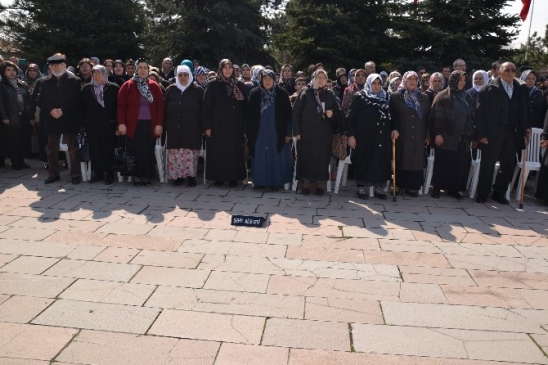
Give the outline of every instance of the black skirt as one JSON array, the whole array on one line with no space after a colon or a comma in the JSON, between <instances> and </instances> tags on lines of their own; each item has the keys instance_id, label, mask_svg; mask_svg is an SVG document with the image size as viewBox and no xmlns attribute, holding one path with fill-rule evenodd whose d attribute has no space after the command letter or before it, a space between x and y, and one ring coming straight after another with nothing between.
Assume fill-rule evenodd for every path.
<instances>
[{"instance_id":1,"label":"black skirt","mask_svg":"<svg viewBox=\"0 0 548 365\"><path fill-rule=\"evenodd\" d=\"M466 187L471 161L470 153L467 149L465 142L461 141L458 145L457 151L452 151L436 148L432 181L432 186L437 189L448 191L466 191Z\"/></svg>"},{"instance_id":2,"label":"black skirt","mask_svg":"<svg viewBox=\"0 0 548 365\"><path fill-rule=\"evenodd\" d=\"M412 190L419 190L423 184L424 178L424 172L421 170L404 170L396 169L396 184L399 188L403 189Z\"/></svg>"},{"instance_id":3,"label":"black skirt","mask_svg":"<svg viewBox=\"0 0 548 365\"><path fill-rule=\"evenodd\" d=\"M136 158L136 170L135 177L144 180L152 180L155 176L156 162L154 153L155 145L155 141L153 137L152 123L151 120L138 120L134 137L129 139L130 141L130 147L132 152Z\"/></svg>"}]
</instances>

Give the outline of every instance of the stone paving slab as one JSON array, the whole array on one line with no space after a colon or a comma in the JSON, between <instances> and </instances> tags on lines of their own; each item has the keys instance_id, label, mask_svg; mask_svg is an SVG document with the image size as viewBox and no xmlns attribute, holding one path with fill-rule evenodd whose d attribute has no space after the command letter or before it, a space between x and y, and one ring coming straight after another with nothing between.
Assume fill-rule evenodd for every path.
<instances>
[{"instance_id":1,"label":"stone paving slab","mask_svg":"<svg viewBox=\"0 0 548 365\"><path fill-rule=\"evenodd\" d=\"M49 325L109 331L144 334L153 322L159 313L158 309L116 304L110 304L68 300L58 300L31 322L35 324Z\"/></svg>"},{"instance_id":2,"label":"stone paving slab","mask_svg":"<svg viewBox=\"0 0 548 365\"><path fill-rule=\"evenodd\" d=\"M77 260L61 260L43 273L45 275L50 276L79 278L100 280L123 281L128 281L141 269L141 265L123 264Z\"/></svg>"},{"instance_id":3,"label":"stone paving slab","mask_svg":"<svg viewBox=\"0 0 548 365\"><path fill-rule=\"evenodd\" d=\"M150 296L156 288L156 286L151 285L95 280L79 279L59 295L60 298L73 300L95 302L100 303L123 304L141 306Z\"/></svg>"},{"instance_id":4,"label":"stone paving slab","mask_svg":"<svg viewBox=\"0 0 548 365\"><path fill-rule=\"evenodd\" d=\"M183 364L212 365L220 345L218 342L200 341L162 337L137 335L131 334L83 330L55 360L71 363L81 363L103 365L111 364L128 365L173 364Z\"/></svg>"},{"instance_id":5,"label":"stone paving slab","mask_svg":"<svg viewBox=\"0 0 548 365\"><path fill-rule=\"evenodd\" d=\"M55 300L51 299L21 296L12 296L7 300L0 304L0 322L24 323L28 323L50 305Z\"/></svg>"},{"instance_id":6,"label":"stone paving slab","mask_svg":"<svg viewBox=\"0 0 548 365\"><path fill-rule=\"evenodd\" d=\"M75 281L71 278L51 277L27 274L6 273L0 273L0 294L6 294L28 296L34 296L48 298L54 298Z\"/></svg>"}]
</instances>

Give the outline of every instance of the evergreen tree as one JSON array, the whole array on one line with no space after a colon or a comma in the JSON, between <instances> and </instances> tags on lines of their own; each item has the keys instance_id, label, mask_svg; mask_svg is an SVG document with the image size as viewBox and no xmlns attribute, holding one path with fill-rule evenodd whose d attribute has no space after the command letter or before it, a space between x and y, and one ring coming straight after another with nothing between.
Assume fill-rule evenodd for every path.
<instances>
[{"instance_id":1,"label":"evergreen tree","mask_svg":"<svg viewBox=\"0 0 548 365\"><path fill-rule=\"evenodd\" d=\"M520 48L516 52L514 59L515 64L518 68L523 65L528 65L537 70L541 67L548 67L548 26L547 24L545 31L544 37L539 36L535 31L526 44L522 44Z\"/></svg>"},{"instance_id":2,"label":"evergreen tree","mask_svg":"<svg viewBox=\"0 0 548 365\"><path fill-rule=\"evenodd\" d=\"M283 53L289 53L301 63L295 65L301 68L309 64L321 62L331 71L341 66L363 68L366 61L371 60L381 63L390 59L394 55L390 48L392 43L387 31L390 25L390 21L386 6L380 0L352 0L338 1L304 0L290 0L286 8L287 19L276 28L272 36L275 47Z\"/></svg>"},{"instance_id":3,"label":"evergreen tree","mask_svg":"<svg viewBox=\"0 0 548 365\"><path fill-rule=\"evenodd\" d=\"M261 14L261 7L265 5L266 1L253 0L230 0L226 1L208 0L197 1L193 0L145 0L149 22L146 40L147 51L154 60L159 61L167 56L171 56L178 62L183 59L199 59L201 63L215 69L221 59L228 58L236 63L260 63L267 64L273 61L266 51L266 29L269 21Z\"/></svg>"},{"instance_id":4,"label":"evergreen tree","mask_svg":"<svg viewBox=\"0 0 548 365\"><path fill-rule=\"evenodd\" d=\"M391 8L394 15L392 24L398 47L398 58L395 63L404 67L413 69L420 64L431 67L439 68L443 65L452 64L455 59L462 58L467 62L469 69L489 67L494 60L511 58L513 51L508 47L518 33L510 27L516 27L519 17L515 15L503 14L502 9L508 5L509 0L422 0L416 5L410 2L396 2Z\"/></svg>"},{"instance_id":5,"label":"evergreen tree","mask_svg":"<svg viewBox=\"0 0 548 365\"><path fill-rule=\"evenodd\" d=\"M114 58L125 58L139 56L143 52L140 43L139 37L144 27L144 14L138 0L96 0L92 1L72 0L16 0L12 6L2 12L5 22L4 28L7 38L17 44L27 58L33 61L40 62L45 61L48 57L57 52L66 53L69 64L74 64L83 57L98 56L101 60L107 57Z\"/></svg>"}]
</instances>

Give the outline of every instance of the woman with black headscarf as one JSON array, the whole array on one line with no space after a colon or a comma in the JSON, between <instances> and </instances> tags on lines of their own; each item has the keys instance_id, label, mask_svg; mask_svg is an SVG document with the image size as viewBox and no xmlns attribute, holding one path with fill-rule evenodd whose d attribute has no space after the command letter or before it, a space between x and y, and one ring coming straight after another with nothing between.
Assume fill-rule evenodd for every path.
<instances>
[{"instance_id":1,"label":"woman with black headscarf","mask_svg":"<svg viewBox=\"0 0 548 365\"><path fill-rule=\"evenodd\" d=\"M24 79L23 80L27 85L29 88L30 94L32 94L34 90L37 80L41 78L43 76L42 75L37 64L31 63L27 68Z\"/></svg>"},{"instance_id":2,"label":"woman with black headscarf","mask_svg":"<svg viewBox=\"0 0 548 365\"><path fill-rule=\"evenodd\" d=\"M344 91L342 101L342 109L345 116L352 101L353 96L358 92L364 88L367 78L366 72L362 69L355 70L355 81L347 87Z\"/></svg>"},{"instance_id":3,"label":"woman with black headscarf","mask_svg":"<svg viewBox=\"0 0 548 365\"><path fill-rule=\"evenodd\" d=\"M544 118L548 109L547 100L543 95L542 91L536 86L536 81L537 77L535 72L532 70L525 70L521 75L520 79L527 85L529 98L529 117L530 119L528 124L533 128L543 128L544 122Z\"/></svg>"},{"instance_id":4,"label":"woman with black headscarf","mask_svg":"<svg viewBox=\"0 0 548 365\"><path fill-rule=\"evenodd\" d=\"M397 92L392 93L390 101L390 109L395 131L392 132L392 138L396 140L396 183L399 188L405 189L407 194L412 197L418 197L418 191L423 184L424 176L423 177L424 150L429 144L429 139L427 133L427 126L428 116L430 109L430 103L428 97L419 90L418 85L418 76L416 72L412 71L408 71L403 76Z\"/></svg>"},{"instance_id":5,"label":"woman with black headscarf","mask_svg":"<svg viewBox=\"0 0 548 365\"><path fill-rule=\"evenodd\" d=\"M393 128L389 107L390 96L382 87L382 77L378 74L374 73L368 76L364 89L358 92L353 99L346 117L345 124L346 135L348 136L348 144L354 151L351 155L352 166L354 167L354 175L358 189L357 194L359 199L368 199L368 187L375 186L374 196L382 200L387 198L385 192L386 182L391 178L391 135Z\"/></svg>"},{"instance_id":6,"label":"woman with black headscarf","mask_svg":"<svg viewBox=\"0 0 548 365\"><path fill-rule=\"evenodd\" d=\"M151 184L151 179L155 176L156 164L154 153L155 139L162 135L164 119L164 106L162 89L157 83L149 79L149 65L146 59L140 58L135 63L136 71L131 79L122 85L119 92L117 113L118 117L118 129L121 135L127 135L129 139L131 148L136 158L137 164L134 185L139 186L147 186Z\"/></svg>"},{"instance_id":7,"label":"woman with black headscarf","mask_svg":"<svg viewBox=\"0 0 548 365\"><path fill-rule=\"evenodd\" d=\"M293 70L292 66L288 64L284 64L281 69L281 74L279 84L280 88L281 87L287 91L288 95L292 95L295 91L295 80L293 76Z\"/></svg>"},{"instance_id":8,"label":"woman with black headscarf","mask_svg":"<svg viewBox=\"0 0 548 365\"><path fill-rule=\"evenodd\" d=\"M328 180L328 167L331 159L333 134L332 122L331 118L337 118L339 113L335 94L326 87L328 78L327 74L322 68L313 73L313 78L311 82L311 87L303 87L297 98L292 112L293 134L298 139L297 179L304 182L302 194L309 195L312 183L316 183L316 194L320 196L324 195L323 183Z\"/></svg>"},{"instance_id":9,"label":"woman with black headscarf","mask_svg":"<svg viewBox=\"0 0 548 365\"><path fill-rule=\"evenodd\" d=\"M244 157L244 110L246 98L245 85L235 79L232 62L226 58L220 61L216 78L209 82L204 94L202 117L202 125L207 136L206 143L207 160L206 167L206 179L215 181L214 186L221 186L225 181L229 181L229 187L235 187L238 180L243 180L246 176L246 171Z\"/></svg>"},{"instance_id":10,"label":"woman with black headscarf","mask_svg":"<svg viewBox=\"0 0 548 365\"><path fill-rule=\"evenodd\" d=\"M444 190L451 196L459 200L463 199L458 191L465 191L470 165L470 141L465 134L466 124L470 122L475 123L475 109L473 101L465 88L466 78L464 71L452 71L449 79L447 88L438 93L434 100L430 115L431 128L436 150L432 181L433 189L431 194L432 198L440 198L440 190Z\"/></svg>"},{"instance_id":11,"label":"woman with black headscarf","mask_svg":"<svg viewBox=\"0 0 548 365\"><path fill-rule=\"evenodd\" d=\"M129 76L127 75L125 71L126 67L125 63L121 60L118 59L113 62L113 70L112 74L109 75L109 81L114 83L118 85L118 86L122 86L125 82L129 80Z\"/></svg>"},{"instance_id":12,"label":"woman with black headscarf","mask_svg":"<svg viewBox=\"0 0 548 365\"><path fill-rule=\"evenodd\" d=\"M118 126L117 119L117 107L119 86L111 82L108 82L108 73L105 67L100 65L95 65L92 69L92 81L84 86L81 93L85 124L85 128L89 141L91 165L94 175L89 182L94 183L104 180L106 185L113 184L113 177L112 162L114 155L115 133Z\"/></svg>"},{"instance_id":13,"label":"woman with black headscarf","mask_svg":"<svg viewBox=\"0 0 548 365\"><path fill-rule=\"evenodd\" d=\"M165 127L167 134L167 158L169 178L174 180L174 185L181 185L187 177L189 187L195 187L199 154L202 142L202 112L203 88L195 83L190 68L184 64L176 67L175 78L175 84L171 84L166 90L165 97Z\"/></svg>"},{"instance_id":14,"label":"woman with black headscarf","mask_svg":"<svg viewBox=\"0 0 548 365\"><path fill-rule=\"evenodd\" d=\"M291 138L291 116L292 110L287 91L279 85L275 85L275 73L271 70L263 70L259 87L254 88L250 93L249 100L246 110L246 132L250 154L252 158L252 171L254 188L269 186L272 191L277 191L279 187L291 181L293 166L291 159L291 151L289 142Z\"/></svg>"}]
</instances>

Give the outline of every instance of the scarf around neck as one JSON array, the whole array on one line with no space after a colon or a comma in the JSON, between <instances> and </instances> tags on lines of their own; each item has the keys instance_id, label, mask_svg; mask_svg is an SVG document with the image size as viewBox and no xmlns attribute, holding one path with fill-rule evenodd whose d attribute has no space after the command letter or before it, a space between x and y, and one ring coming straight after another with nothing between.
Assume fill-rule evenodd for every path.
<instances>
[{"instance_id":1,"label":"scarf around neck","mask_svg":"<svg viewBox=\"0 0 548 365\"><path fill-rule=\"evenodd\" d=\"M141 95L144 97L151 103L153 102L153 97L150 91L148 84L148 77L144 79L140 78L137 73L136 71L132 79L137 85L137 87Z\"/></svg>"},{"instance_id":2,"label":"scarf around neck","mask_svg":"<svg viewBox=\"0 0 548 365\"><path fill-rule=\"evenodd\" d=\"M403 95L405 103L408 107L415 110L418 116L421 120L423 115L422 112L422 108L418 97L421 93L420 89L418 85L414 90L407 90L407 80L410 76L414 76L418 79L417 73L413 71L408 71L403 75L401 83L398 88L398 91Z\"/></svg>"},{"instance_id":3,"label":"scarf around neck","mask_svg":"<svg viewBox=\"0 0 548 365\"><path fill-rule=\"evenodd\" d=\"M103 76L103 82L101 83L96 82L92 75L92 80L91 83L93 86L95 97L97 101L103 108L105 107L104 98L104 86L105 86L108 79L108 75L105 67L100 65L95 65L92 70L92 74L93 76L93 71L100 72Z\"/></svg>"},{"instance_id":4,"label":"scarf around neck","mask_svg":"<svg viewBox=\"0 0 548 365\"><path fill-rule=\"evenodd\" d=\"M220 61L217 77L217 79L220 83L225 84L228 96L233 96L236 100L240 101L244 101L244 96L238 87L237 82L234 75L234 71L229 78L226 78L223 73L223 67L227 64L232 65L232 62L227 59Z\"/></svg>"},{"instance_id":5,"label":"scarf around neck","mask_svg":"<svg viewBox=\"0 0 548 365\"><path fill-rule=\"evenodd\" d=\"M275 75L274 71L270 70L264 70L262 73L261 81L260 85L262 98L261 99L261 115L265 111L272 105L274 104L275 98L275 85L270 89L264 88L263 81L264 77L271 77L275 81Z\"/></svg>"}]
</instances>

